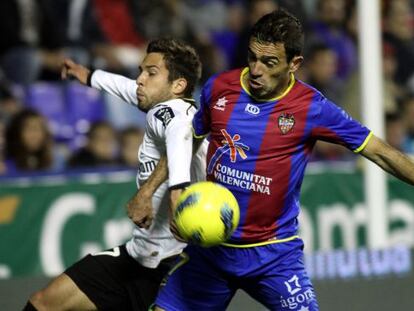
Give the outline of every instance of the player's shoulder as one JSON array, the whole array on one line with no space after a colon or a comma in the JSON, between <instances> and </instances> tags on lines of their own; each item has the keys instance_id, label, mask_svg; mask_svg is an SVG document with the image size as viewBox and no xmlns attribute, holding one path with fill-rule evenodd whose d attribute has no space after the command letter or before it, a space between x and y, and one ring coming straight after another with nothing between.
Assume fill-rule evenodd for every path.
<instances>
[{"instance_id":1,"label":"player's shoulder","mask_svg":"<svg viewBox=\"0 0 414 311\"><path fill-rule=\"evenodd\" d=\"M324 96L319 90L312 86L298 79L296 79L295 84L291 91L292 94L297 97L307 98L309 97L313 99L313 101L321 101L326 100Z\"/></svg>"},{"instance_id":2,"label":"player's shoulder","mask_svg":"<svg viewBox=\"0 0 414 311\"><path fill-rule=\"evenodd\" d=\"M301 87L297 90L303 94L302 96L309 96L310 102L311 102L311 106L308 112L309 117L322 117L325 119L335 118L339 115L343 115L344 117L349 118L349 116L339 105L332 101L328 98L321 92L315 88L299 80L298 86Z\"/></svg>"},{"instance_id":3,"label":"player's shoulder","mask_svg":"<svg viewBox=\"0 0 414 311\"><path fill-rule=\"evenodd\" d=\"M151 109L151 113L152 119L162 123L164 127L168 126L173 120L177 120L192 118L196 110L195 104L190 101L182 99L172 99L158 104Z\"/></svg>"},{"instance_id":4,"label":"player's shoulder","mask_svg":"<svg viewBox=\"0 0 414 311\"><path fill-rule=\"evenodd\" d=\"M241 76L243 68L226 71L216 74L210 77L204 85L202 91L200 100L202 104L214 102L218 99L225 96L229 96L233 95L238 96L242 90L241 83Z\"/></svg>"},{"instance_id":5,"label":"player's shoulder","mask_svg":"<svg viewBox=\"0 0 414 311\"><path fill-rule=\"evenodd\" d=\"M206 85L210 85L214 83L217 87L220 87L220 85L227 87L230 85L240 85L240 79L243 69L244 68L238 68L236 69L228 70L214 75L210 77L207 81Z\"/></svg>"},{"instance_id":6,"label":"player's shoulder","mask_svg":"<svg viewBox=\"0 0 414 311\"><path fill-rule=\"evenodd\" d=\"M312 86L300 80L296 80L296 82L290 93L292 98L296 101L303 102L308 102L312 104L313 109L317 109L326 104L329 100L319 90Z\"/></svg>"},{"instance_id":7,"label":"player's shoulder","mask_svg":"<svg viewBox=\"0 0 414 311\"><path fill-rule=\"evenodd\" d=\"M210 89L214 87L215 89L219 89L222 87L227 88L232 85L236 85L240 86L240 79L243 69L244 68L237 68L239 69L235 69L222 72L214 75L210 77L207 81L204 86L205 89Z\"/></svg>"},{"instance_id":8,"label":"player's shoulder","mask_svg":"<svg viewBox=\"0 0 414 311\"><path fill-rule=\"evenodd\" d=\"M225 71L217 75L217 79L221 82L225 82L227 84L240 84L241 75L243 70L246 70L243 68L238 68L236 69Z\"/></svg>"}]
</instances>

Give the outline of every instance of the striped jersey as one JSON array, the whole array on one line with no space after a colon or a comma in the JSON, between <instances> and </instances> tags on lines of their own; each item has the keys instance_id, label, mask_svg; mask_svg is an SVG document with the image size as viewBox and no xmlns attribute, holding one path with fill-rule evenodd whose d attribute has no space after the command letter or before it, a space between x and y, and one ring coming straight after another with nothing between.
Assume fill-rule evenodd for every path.
<instances>
[{"instance_id":1,"label":"striped jersey","mask_svg":"<svg viewBox=\"0 0 414 311\"><path fill-rule=\"evenodd\" d=\"M196 137L209 135L210 142L207 155L207 179L224 185L235 195L240 207L240 222L229 242L241 244L262 242L270 240L288 238L297 235L300 191L305 169L315 142L321 140L343 145L355 152L362 150L371 136L370 130L353 119L343 110L327 99L318 91L306 84L292 77L287 89L281 96L267 101L257 100L251 96L247 87L243 85L242 76L248 73L248 68L233 70L214 76L208 80L202 90L200 101L200 107L193 120L194 133Z\"/></svg>"}]
</instances>

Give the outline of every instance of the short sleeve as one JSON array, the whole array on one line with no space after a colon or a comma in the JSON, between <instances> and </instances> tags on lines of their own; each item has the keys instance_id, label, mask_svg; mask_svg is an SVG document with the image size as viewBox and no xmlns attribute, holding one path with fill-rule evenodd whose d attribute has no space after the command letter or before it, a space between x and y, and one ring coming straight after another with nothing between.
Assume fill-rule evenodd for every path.
<instances>
[{"instance_id":1,"label":"short sleeve","mask_svg":"<svg viewBox=\"0 0 414 311\"><path fill-rule=\"evenodd\" d=\"M343 145L355 152L360 152L366 145L373 133L366 127L354 119L341 108L322 96L321 99L314 104L318 106L316 109L318 111L313 121L312 136L316 139Z\"/></svg>"}]
</instances>

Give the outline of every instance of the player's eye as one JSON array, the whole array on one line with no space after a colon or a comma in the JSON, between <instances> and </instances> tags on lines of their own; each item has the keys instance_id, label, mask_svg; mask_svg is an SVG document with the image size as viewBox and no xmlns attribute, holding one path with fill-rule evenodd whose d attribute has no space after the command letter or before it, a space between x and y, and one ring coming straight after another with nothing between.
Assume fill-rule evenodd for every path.
<instances>
[{"instance_id":1,"label":"player's eye","mask_svg":"<svg viewBox=\"0 0 414 311\"><path fill-rule=\"evenodd\" d=\"M277 65L276 62L272 61L268 62L265 62L265 64L268 68L272 68Z\"/></svg>"}]
</instances>

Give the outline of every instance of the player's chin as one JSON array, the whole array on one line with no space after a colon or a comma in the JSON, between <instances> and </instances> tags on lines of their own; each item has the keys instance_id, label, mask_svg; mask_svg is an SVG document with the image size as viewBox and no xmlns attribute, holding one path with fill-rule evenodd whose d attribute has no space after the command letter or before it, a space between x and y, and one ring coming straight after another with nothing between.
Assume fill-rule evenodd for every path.
<instances>
[{"instance_id":1,"label":"player's chin","mask_svg":"<svg viewBox=\"0 0 414 311\"><path fill-rule=\"evenodd\" d=\"M267 92L262 88L258 89L252 89L251 92L254 97L258 99L263 99L267 97Z\"/></svg>"},{"instance_id":2,"label":"player's chin","mask_svg":"<svg viewBox=\"0 0 414 311\"><path fill-rule=\"evenodd\" d=\"M138 108L142 111L144 112L148 112L150 108L149 105L147 105L144 101L140 101L138 104Z\"/></svg>"}]
</instances>

